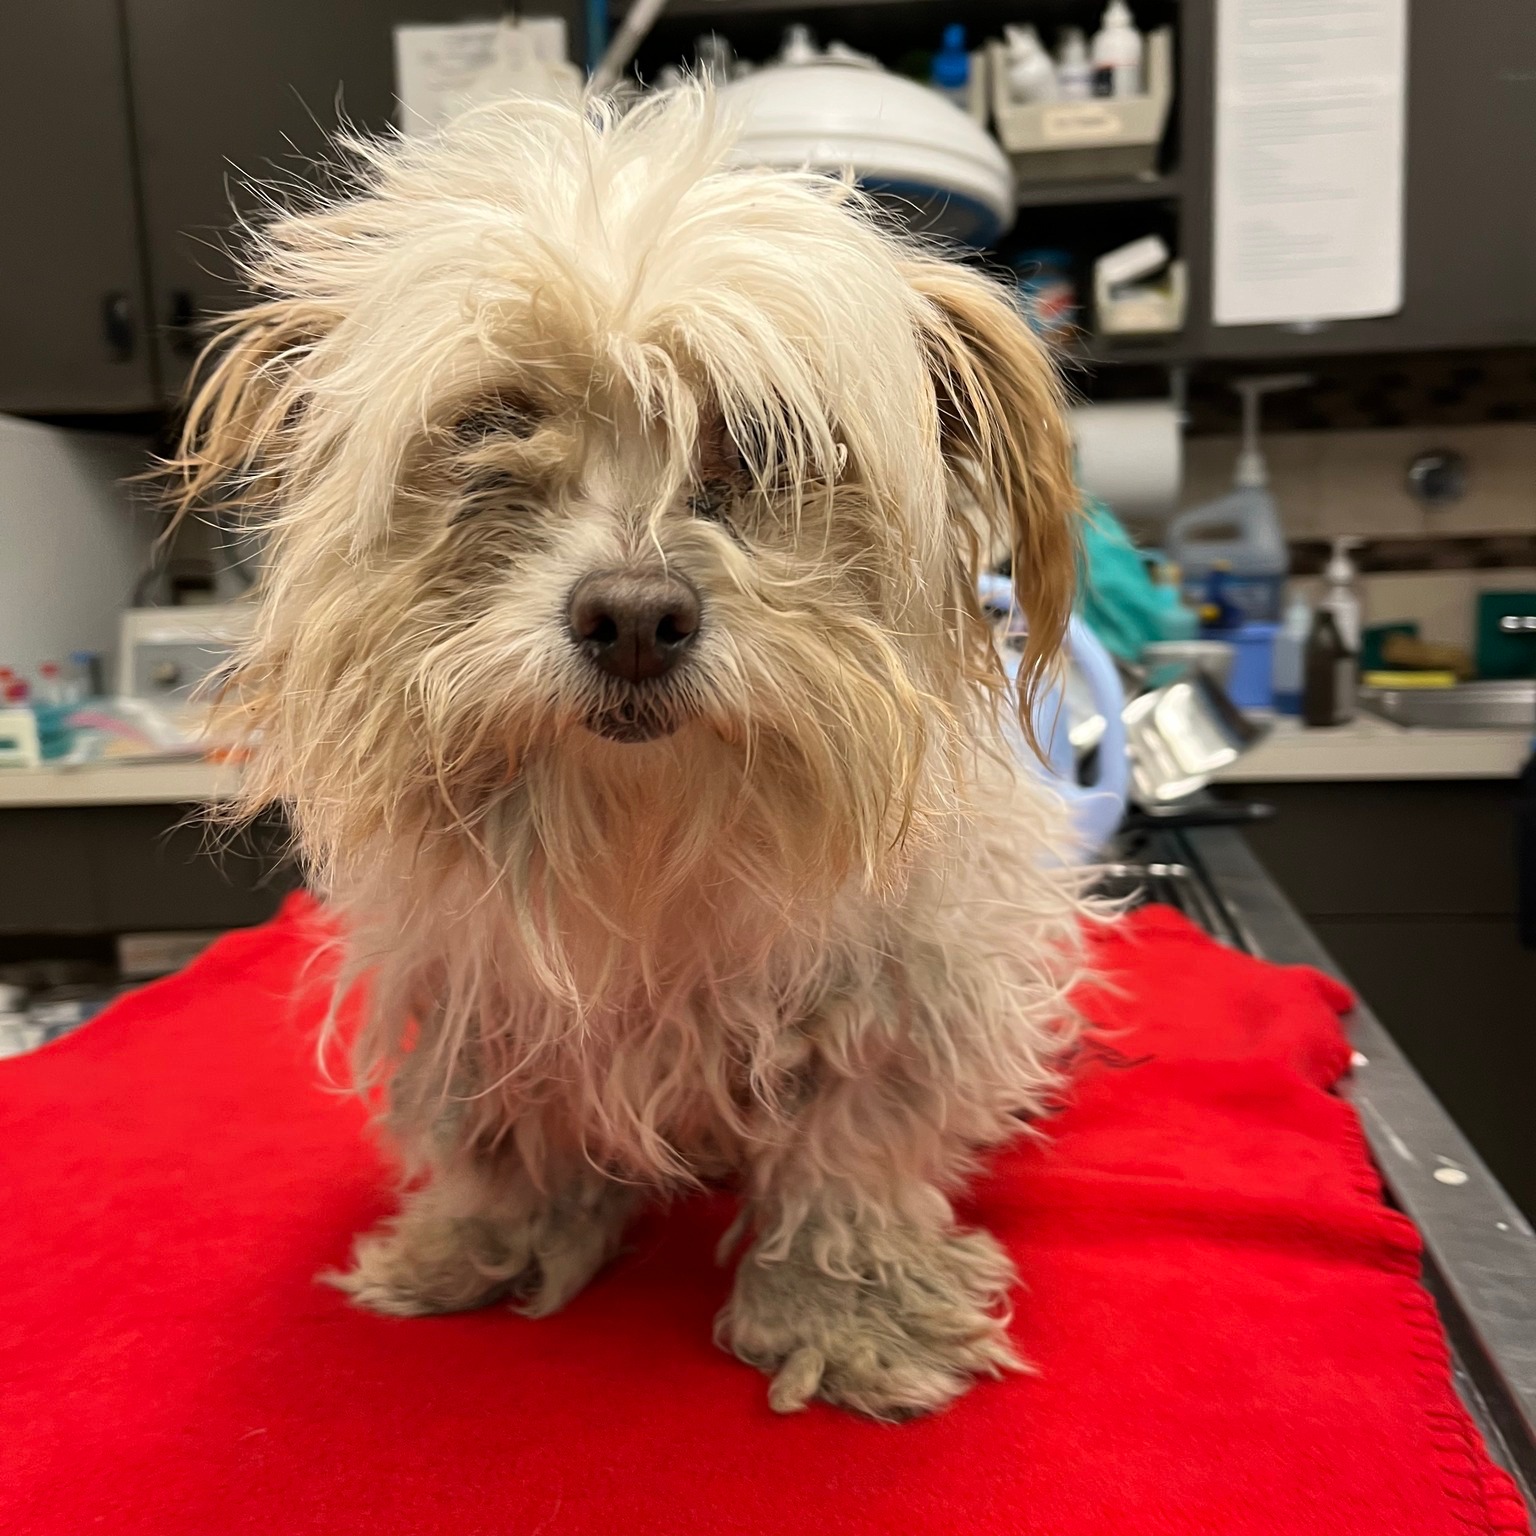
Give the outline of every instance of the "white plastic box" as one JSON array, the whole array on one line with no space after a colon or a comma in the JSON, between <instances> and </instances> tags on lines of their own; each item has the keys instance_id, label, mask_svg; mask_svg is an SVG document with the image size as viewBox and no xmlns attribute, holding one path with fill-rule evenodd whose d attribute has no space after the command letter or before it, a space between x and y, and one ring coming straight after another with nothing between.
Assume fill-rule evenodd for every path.
<instances>
[{"instance_id":1,"label":"white plastic box","mask_svg":"<svg viewBox=\"0 0 1536 1536\"><path fill-rule=\"evenodd\" d=\"M1097 98L1081 101L1017 104L1007 96L1006 49L1001 41L988 42L989 86L994 129L1022 185L1066 180L1150 176L1156 173L1158 152L1173 97L1172 28L1154 30L1146 39L1146 93L1138 96Z\"/></svg>"}]
</instances>

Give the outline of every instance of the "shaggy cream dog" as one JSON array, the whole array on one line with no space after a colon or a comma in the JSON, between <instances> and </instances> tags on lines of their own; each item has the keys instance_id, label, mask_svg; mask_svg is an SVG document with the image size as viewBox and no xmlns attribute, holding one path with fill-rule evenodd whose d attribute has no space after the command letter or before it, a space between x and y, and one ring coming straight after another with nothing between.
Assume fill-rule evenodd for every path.
<instances>
[{"instance_id":1,"label":"shaggy cream dog","mask_svg":"<svg viewBox=\"0 0 1536 1536\"><path fill-rule=\"evenodd\" d=\"M984 548L1006 542L1030 628L1026 694L1051 666L1074 591L1076 496L1055 377L1006 295L987 278L902 242L846 184L819 176L729 168L729 132L707 92L689 88L629 112L516 101L474 111L431 140L358 144L353 189L261 230L249 272L260 302L229 320L191 410L180 464L184 504L233 492L268 530L270 557L236 705L255 742L243 807L286 806L314 882L345 920L352 975L368 977L356 1074L381 1100L407 1169L400 1214L360 1241L341 1285L363 1306L399 1315L473 1308L504 1297L532 1316L562 1307L616 1251L637 1207L667 1192L721 1181L740 1191L746 1250L717 1337L772 1378L772 1406L791 1411L817 1396L884 1418L932 1408L1018 1361L1004 1329L1012 1265L991 1236L957 1227L949 1198L991 1146L1045 1106L1074 1027L1065 999L1080 957L1077 887L1055 854L1064 811L1031 774L1015 777L1000 730L1001 671L972 589Z\"/></svg>"}]
</instances>

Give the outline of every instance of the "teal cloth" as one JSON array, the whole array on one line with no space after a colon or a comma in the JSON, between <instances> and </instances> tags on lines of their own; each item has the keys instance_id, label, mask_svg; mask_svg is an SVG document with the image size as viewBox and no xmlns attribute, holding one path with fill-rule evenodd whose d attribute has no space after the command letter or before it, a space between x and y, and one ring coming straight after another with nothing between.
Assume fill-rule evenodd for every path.
<instances>
[{"instance_id":1,"label":"teal cloth","mask_svg":"<svg viewBox=\"0 0 1536 1536\"><path fill-rule=\"evenodd\" d=\"M1087 496L1078 608L1083 620L1113 655L1127 662L1136 662L1144 646L1161 638L1160 609L1157 592L1142 556L1109 508Z\"/></svg>"}]
</instances>

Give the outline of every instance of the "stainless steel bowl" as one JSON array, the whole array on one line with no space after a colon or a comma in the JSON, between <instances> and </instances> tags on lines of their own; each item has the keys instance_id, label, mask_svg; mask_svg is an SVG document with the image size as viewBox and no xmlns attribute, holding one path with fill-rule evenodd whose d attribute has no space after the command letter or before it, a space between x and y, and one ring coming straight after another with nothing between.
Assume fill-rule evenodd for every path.
<instances>
[{"instance_id":1,"label":"stainless steel bowl","mask_svg":"<svg viewBox=\"0 0 1536 1536\"><path fill-rule=\"evenodd\" d=\"M1222 686L1201 669L1192 667L1184 676L1133 699L1123 712L1134 797L1142 807L1183 799L1203 788L1214 773L1233 762L1266 733L1268 726L1247 716L1232 703Z\"/></svg>"}]
</instances>

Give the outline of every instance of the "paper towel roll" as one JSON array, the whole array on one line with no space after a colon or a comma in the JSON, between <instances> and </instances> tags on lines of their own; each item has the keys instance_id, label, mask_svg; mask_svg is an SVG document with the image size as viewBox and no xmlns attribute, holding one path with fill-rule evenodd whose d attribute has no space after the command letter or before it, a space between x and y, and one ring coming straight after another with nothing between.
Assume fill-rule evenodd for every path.
<instances>
[{"instance_id":1,"label":"paper towel roll","mask_svg":"<svg viewBox=\"0 0 1536 1536\"><path fill-rule=\"evenodd\" d=\"M1149 402L1114 402L1079 407L1070 412L1077 450L1079 481L1085 491L1102 501L1120 518L1135 521L1162 520L1177 506L1182 480L1182 416L1172 400Z\"/></svg>"}]
</instances>

